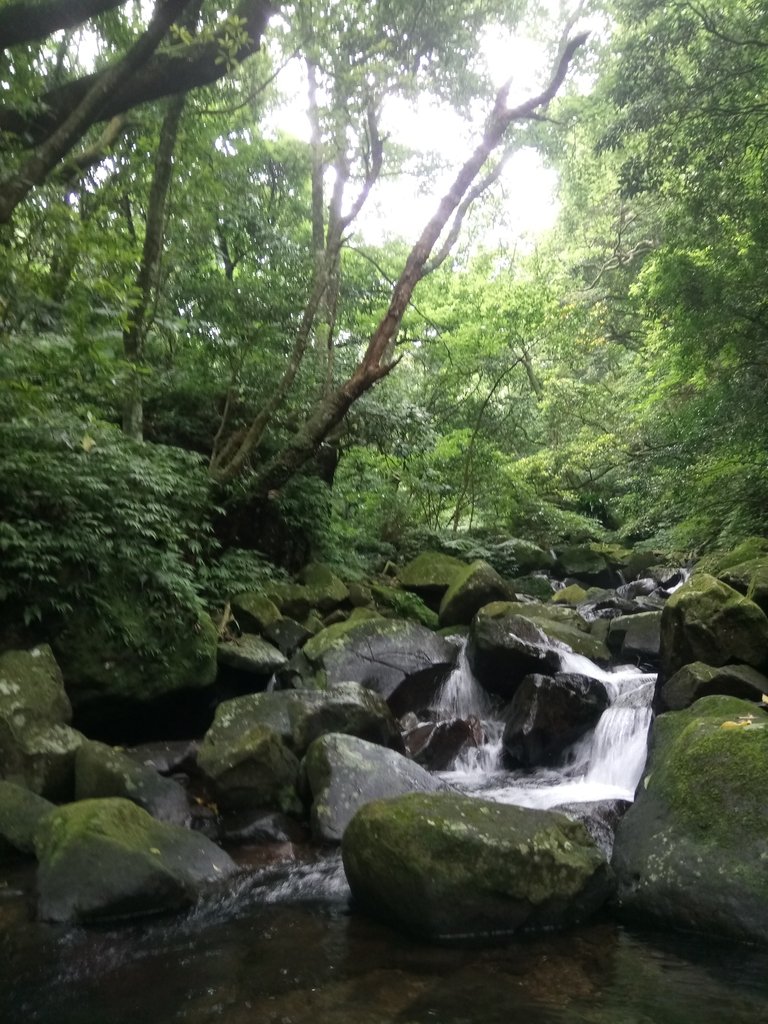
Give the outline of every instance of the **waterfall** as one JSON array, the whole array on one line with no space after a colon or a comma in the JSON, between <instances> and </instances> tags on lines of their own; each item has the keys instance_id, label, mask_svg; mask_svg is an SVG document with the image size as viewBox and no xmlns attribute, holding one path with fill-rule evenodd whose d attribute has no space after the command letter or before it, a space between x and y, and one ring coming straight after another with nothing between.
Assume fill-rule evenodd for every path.
<instances>
[{"instance_id":1,"label":"waterfall","mask_svg":"<svg viewBox=\"0 0 768 1024\"><path fill-rule=\"evenodd\" d=\"M532 772L506 771L501 766L503 722L494 716L492 701L475 678L468 663L464 640L455 666L439 693L435 709L440 720L459 718L481 721L484 740L479 746L464 748L452 771L442 773L443 777L458 789L501 802L544 808L560 804L615 799L632 800L645 764L648 732L652 715L651 705L656 681L655 674L642 673L630 665L604 670L584 656L563 649L561 671L583 675L603 683L610 702L594 728L577 742L565 755L563 768L540 768Z\"/></svg>"}]
</instances>

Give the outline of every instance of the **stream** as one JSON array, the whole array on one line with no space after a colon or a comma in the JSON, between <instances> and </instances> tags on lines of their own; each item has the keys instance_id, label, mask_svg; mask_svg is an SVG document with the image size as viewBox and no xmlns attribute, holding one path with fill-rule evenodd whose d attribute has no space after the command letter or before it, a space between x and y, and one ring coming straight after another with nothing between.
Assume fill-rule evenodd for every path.
<instances>
[{"instance_id":1,"label":"stream","mask_svg":"<svg viewBox=\"0 0 768 1024\"><path fill-rule=\"evenodd\" d=\"M0 1023L5 1024L155 1024L221 1022L225 1024L495 1024L755 1024L768 1021L768 950L719 941L718 936L693 936L623 927L606 918L568 932L522 937L491 948L447 948L425 944L352 912L339 853L287 846L241 847L233 851L244 871L224 893L211 894L186 915L109 928L72 928L42 924L33 919L34 873L27 865L14 869L0 893ZM499 768L501 723L494 720L491 704L472 676L463 654L443 688L438 707L441 718L474 716L483 723L484 743L464 754L454 771L440 774L456 788L488 799L539 807L631 799L643 769L655 677L631 668L604 670L573 654L563 669L601 679L611 700L594 730L571 748L565 768L524 774Z\"/></svg>"}]
</instances>

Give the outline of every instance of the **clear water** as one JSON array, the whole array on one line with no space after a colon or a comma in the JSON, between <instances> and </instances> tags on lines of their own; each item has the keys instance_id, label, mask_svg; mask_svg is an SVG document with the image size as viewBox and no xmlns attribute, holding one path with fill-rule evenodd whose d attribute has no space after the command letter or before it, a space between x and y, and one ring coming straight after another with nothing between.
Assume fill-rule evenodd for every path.
<instances>
[{"instance_id":1,"label":"clear water","mask_svg":"<svg viewBox=\"0 0 768 1024\"><path fill-rule=\"evenodd\" d=\"M349 912L346 887L337 857L305 864L252 870L224 901L208 901L184 918L113 929L66 929L30 922L23 896L7 893L0 901L0 1020L6 1024L309 1024L727 1024L768 1023L768 952L707 938L634 931L604 921L566 933L523 938L491 949L441 948L424 944Z\"/></svg>"}]
</instances>

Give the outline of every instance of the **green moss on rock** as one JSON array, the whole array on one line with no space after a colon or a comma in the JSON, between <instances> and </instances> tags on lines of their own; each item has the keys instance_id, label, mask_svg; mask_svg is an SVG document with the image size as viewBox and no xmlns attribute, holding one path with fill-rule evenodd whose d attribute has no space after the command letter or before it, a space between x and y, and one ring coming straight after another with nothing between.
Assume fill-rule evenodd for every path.
<instances>
[{"instance_id":1,"label":"green moss on rock","mask_svg":"<svg viewBox=\"0 0 768 1024\"><path fill-rule=\"evenodd\" d=\"M494 938L526 928L560 926L584 918L601 904L609 891L606 862L581 824L554 813L504 805L452 794L417 794L368 804L357 813L344 834L342 848L344 867L355 899L367 910L419 935L441 939Z\"/></svg>"},{"instance_id":2,"label":"green moss on rock","mask_svg":"<svg viewBox=\"0 0 768 1024\"><path fill-rule=\"evenodd\" d=\"M55 809L53 804L22 787L7 781L0 780L0 858L17 854L34 855L34 837L41 820Z\"/></svg>"},{"instance_id":3,"label":"green moss on rock","mask_svg":"<svg viewBox=\"0 0 768 1024\"><path fill-rule=\"evenodd\" d=\"M491 602L508 600L514 595L511 587L486 561L478 560L464 567L461 573L456 576L440 602L439 621L441 627L469 624L478 610Z\"/></svg>"}]
</instances>

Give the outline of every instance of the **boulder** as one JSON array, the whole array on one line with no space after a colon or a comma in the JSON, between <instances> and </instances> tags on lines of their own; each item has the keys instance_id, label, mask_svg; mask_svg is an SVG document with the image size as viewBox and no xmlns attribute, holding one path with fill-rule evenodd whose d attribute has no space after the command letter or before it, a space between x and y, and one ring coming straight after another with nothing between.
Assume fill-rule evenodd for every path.
<instances>
[{"instance_id":1,"label":"boulder","mask_svg":"<svg viewBox=\"0 0 768 1024\"><path fill-rule=\"evenodd\" d=\"M241 631L264 634L267 628L280 621L281 617L280 608L263 593L250 591L239 594L232 598L230 605L233 616Z\"/></svg>"},{"instance_id":2,"label":"boulder","mask_svg":"<svg viewBox=\"0 0 768 1024\"><path fill-rule=\"evenodd\" d=\"M55 809L55 805L24 788L9 782L0 780L0 859L19 854L34 855L34 838L37 828L44 817Z\"/></svg>"},{"instance_id":3,"label":"boulder","mask_svg":"<svg viewBox=\"0 0 768 1024\"><path fill-rule=\"evenodd\" d=\"M478 720L466 720L459 717L448 721L421 723L409 730L404 739L407 754L417 763L432 771L445 771L453 769L457 758L465 749L478 746L482 739L482 727Z\"/></svg>"},{"instance_id":4,"label":"boulder","mask_svg":"<svg viewBox=\"0 0 768 1024\"><path fill-rule=\"evenodd\" d=\"M555 646L564 644L574 652L599 663L608 663L611 658L610 652L601 638L592 633L590 623L575 609L558 604L535 602L522 603L518 602L495 602L480 610L479 615L499 618L509 615L518 615L531 621L543 631L550 645Z\"/></svg>"},{"instance_id":5,"label":"boulder","mask_svg":"<svg viewBox=\"0 0 768 1024\"><path fill-rule=\"evenodd\" d=\"M230 877L237 869L230 857L204 837L179 827L160 823L130 801L114 798L83 801L58 808L43 818L36 833L35 844L39 865L38 873L39 915L44 920L67 923L85 923L177 910L193 904L203 887Z\"/></svg>"},{"instance_id":6,"label":"boulder","mask_svg":"<svg viewBox=\"0 0 768 1024\"><path fill-rule=\"evenodd\" d=\"M95 617L92 611L76 610L68 615L65 628L56 640L56 651L73 705L78 708L97 704L144 703L184 689L201 689L213 683L217 672L217 629L209 616L203 615L196 621L183 621L171 616L160 618L145 608L140 596L125 596L111 600L109 621Z\"/></svg>"},{"instance_id":7,"label":"boulder","mask_svg":"<svg viewBox=\"0 0 768 1024\"><path fill-rule=\"evenodd\" d=\"M661 637L661 611L649 611L636 614L620 616L611 620L607 640L608 645L620 658L628 660L638 659L645 663L656 663L659 657Z\"/></svg>"},{"instance_id":8,"label":"boulder","mask_svg":"<svg viewBox=\"0 0 768 1024\"><path fill-rule=\"evenodd\" d=\"M570 674L558 674L554 676L530 675L525 678L516 692L509 708L502 741L505 760L508 766L528 769L542 765L552 765L561 762L564 751L596 724L609 702L605 686L600 682L582 675Z\"/></svg>"},{"instance_id":9,"label":"boulder","mask_svg":"<svg viewBox=\"0 0 768 1024\"><path fill-rule=\"evenodd\" d=\"M233 640L218 643L217 656L219 665L233 669L240 673L261 678L265 681L275 672L287 664L287 658L280 650L264 639L253 634L246 633Z\"/></svg>"},{"instance_id":10,"label":"boulder","mask_svg":"<svg viewBox=\"0 0 768 1024\"><path fill-rule=\"evenodd\" d=\"M571 545L556 548L558 569L563 576L574 577L580 582L595 586L606 587L614 586L621 582L621 578L617 572L610 567L608 560L604 554L589 545Z\"/></svg>"},{"instance_id":11,"label":"boulder","mask_svg":"<svg viewBox=\"0 0 768 1024\"><path fill-rule=\"evenodd\" d=\"M323 630L305 644L298 657L291 664L304 686L324 688L350 680L374 691L398 707L397 714L424 706L452 667L456 656L456 646L418 623L397 619L372 619L342 623ZM414 698L409 702L409 692Z\"/></svg>"},{"instance_id":12,"label":"boulder","mask_svg":"<svg viewBox=\"0 0 768 1024\"><path fill-rule=\"evenodd\" d=\"M661 704L664 709L673 710L684 709L703 697L717 694L760 701L763 695L768 693L768 677L748 665L729 665L716 668L699 661L684 666L665 682L661 690Z\"/></svg>"},{"instance_id":13,"label":"boulder","mask_svg":"<svg viewBox=\"0 0 768 1024\"><path fill-rule=\"evenodd\" d=\"M300 623L286 616L264 628L264 637L280 651L288 659L314 634Z\"/></svg>"},{"instance_id":14,"label":"boulder","mask_svg":"<svg viewBox=\"0 0 768 1024\"><path fill-rule=\"evenodd\" d=\"M439 625L443 627L467 624L471 622L476 612L485 605L492 602L508 600L514 595L510 585L486 562L478 560L463 567L462 573L458 574L442 598L439 611Z\"/></svg>"},{"instance_id":15,"label":"boulder","mask_svg":"<svg viewBox=\"0 0 768 1024\"><path fill-rule=\"evenodd\" d=\"M745 539L736 548L729 551L714 552L701 559L695 567L695 572L704 572L717 576L726 569L757 559L763 559L768 557L768 538L754 536Z\"/></svg>"},{"instance_id":16,"label":"boulder","mask_svg":"<svg viewBox=\"0 0 768 1024\"><path fill-rule=\"evenodd\" d=\"M432 551L428 551L420 554L398 572L398 579L402 587L419 595L433 610L437 610L444 595L453 582L467 569L466 563L452 556Z\"/></svg>"},{"instance_id":17,"label":"boulder","mask_svg":"<svg viewBox=\"0 0 768 1024\"><path fill-rule=\"evenodd\" d=\"M554 593L551 599L553 604L567 604L578 605L587 599L587 592L580 584L573 583Z\"/></svg>"},{"instance_id":18,"label":"boulder","mask_svg":"<svg viewBox=\"0 0 768 1024\"><path fill-rule=\"evenodd\" d=\"M140 763L126 753L98 742L85 740L77 751L75 759L75 800L109 797L124 797L141 807L158 820L185 827L190 822L190 812L186 792L177 782L162 776L153 768Z\"/></svg>"},{"instance_id":19,"label":"boulder","mask_svg":"<svg viewBox=\"0 0 768 1024\"><path fill-rule=\"evenodd\" d=\"M385 702L376 694L354 683L339 684L324 692L287 690L249 695L224 702L217 709L213 724L206 734L198 755L199 768L213 781L218 800L225 809L264 807L299 814L301 807L296 788L299 776L299 760L313 740L329 732L343 732L359 736L375 743L392 744L399 742L399 731L395 720Z\"/></svg>"},{"instance_id":20,"label":"boulder","mask_svg":"<svg viewBox=\"0 0 768 1024\"><path fill-rule=\"evenodd\" d=\"M349 590L329 566L323 563L313 562L304 567L300 574L300 580L309 589L313 607L323 612L331 611L349 600Z\"/></svg>"},{"instance_id":21,"label":"boulder","mask_svg":"<svg viewBox=\"0 0 768 1024\"><path fill-rule=\"evenodd\" d=\"M428 939L498 941L500 936L536 928L554 928L585 919L603 903L610 889L607 863L582 825L556 813L493 803L467 796L447 794L415 794L365 805L347 827L342 844L343 863L355 902L371 913Z\"/></svg>"},{"instance_id":22,"label":"boulder","mask_svg":"<svg viewBox=\"0 0 768 1024\"><path fill-rule=\"evenodd\" d=\"M308 749L304 764L307 782L312 796L311 822L314 838L327 842L340 842L349 822L360 807L374 800L386 799L414 792L431 793L446 789L445 785L423 768L398 753L349 735L329 734L314 741Z\"/></svg>"},{"instance_id":23,"label":"boulder","mask_svg":"<svg viewBox=\"0 0 768 1024\"><path fill-rule=\"evenodd\" d=\"M708 696L683 711L668 712L655 720L648 764L635 801L618 828L612 861L618 880L618 906L625 915L684 930L692 930L751 941L768 942L768 875L766 871L768 820L765 797L768 790L768 718L758 706L731 697Z\"/></svg>"},{"instance_id":24,"label":"boulder","mask_svg":"<svg viewBox=\"0 0 768 1024\"><path fill-rule=\"evenodd\" d=\"M471 627L467 649L469 664L475 676L484 689L505 699L511 699L524 678L531 673L555 674L561 666L561 653L554 649L544 632L531 620L515 614L503 614L499 615L481 613L476 616Z\"/></svg>"},{"instance_id":25,"label":"boulder","mask_svg":"<svg viewBox=\"0 0 768 1024\"><path fill-rule=\"evenodd\" d=\"M545 550L533 542L520 538L511 538L493 546L492 553L492 560L500 571L505 573L508 566L511 573L525 575L537 571L549 571L554 569L556 565L556 555L550 550Z\"/></svg>"},{"instance_id":26,"label":"boulder","mask_svg":"<svg viewBox=\"0 0 768 1024\"><path fill-rule=\"evenodd\" d=\"M724 568L717 573L718 578L756 603L764 612L768 615L768 552L764 556Z\"/></svg>"},{"instance_id":27,"label":"boulder","mask_svg":"<svg viewBox=\"0 0 768 1024\"><path fill-rule=\"evenodd\" d=\"M683 665L698 661L717 667L731 663L744 663L761 670L768 669L768 618L758 606L727 585L707 574L701 573L694 576L670 597L662 613L661 626L661 664L663 678L668 679Z\"/></svg>"},{"instance_id":28,"label":"boulder","mask_svg":"<svg viewBox=\"0 0 768 1024\"><path fill-rule=\"evenodd\" d=\"M47 799L58 802L72 799L74 791L75 761L76 753L84 738L78 731L64 724L31 724L18 734L10 745L0 744L0 757L4 763L3 776L9 781L14 782Z\"/></svg>"}]
</instances>

